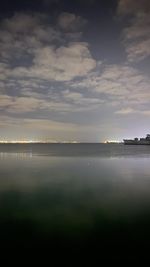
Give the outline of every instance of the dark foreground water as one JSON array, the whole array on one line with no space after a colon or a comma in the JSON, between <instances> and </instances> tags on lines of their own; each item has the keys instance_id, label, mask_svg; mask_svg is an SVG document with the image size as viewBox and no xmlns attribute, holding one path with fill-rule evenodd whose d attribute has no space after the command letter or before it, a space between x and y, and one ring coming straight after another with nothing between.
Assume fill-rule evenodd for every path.
<instances>
[{"instance_id":1,"label":"dark foreground water","mask_svg":"<svg viewBox=\"0 0 150 267\"><path fill-rule=\"evenodd\" d=\"M106 261L111 258L116 260L135 259L142 255L143 259L149 254L150 240L150 146L132 146L100 144L27 144L25 145L5 144L0 146L0 248L7 252L6 261L10 256L11 251L13 256L17 260L20 253L24 255L24 260L30 254L35 260L48 258L50 264L53 258L55 263L65 261L66 265L73 266L78 266L76 259L80 256L84 262L90 260L93 262L97 259Z\"/></svg>"}]
</instances>

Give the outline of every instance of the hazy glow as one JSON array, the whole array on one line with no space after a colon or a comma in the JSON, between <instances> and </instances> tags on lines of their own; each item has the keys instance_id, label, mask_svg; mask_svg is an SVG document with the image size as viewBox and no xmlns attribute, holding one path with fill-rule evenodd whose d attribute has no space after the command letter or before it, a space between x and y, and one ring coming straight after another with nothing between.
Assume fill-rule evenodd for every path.
<instances>
[{"instance_id":1,"label":"hazy glow","mask_svg":"<svg viewBox=\"0 0 150 267\"><path fill-rule=\"evenodd\" d=\"M14 144L18 143L22 144L35 143L80 143L77 141L63 141L59 142L61 141L48 140L44 141L45 140L0 140L0 144L5 144L10 143Z\"/></svg>"},{"instance_id":2,"label":"hazy glow","mask_svg":"<svg viewBox=\"0 0 150 267\"><path fill-rule=\"evenodd\" d=\"M122 141L116 140L108 140L104 141L104 143L120 143Z\"/></svg>"}]
</instances>

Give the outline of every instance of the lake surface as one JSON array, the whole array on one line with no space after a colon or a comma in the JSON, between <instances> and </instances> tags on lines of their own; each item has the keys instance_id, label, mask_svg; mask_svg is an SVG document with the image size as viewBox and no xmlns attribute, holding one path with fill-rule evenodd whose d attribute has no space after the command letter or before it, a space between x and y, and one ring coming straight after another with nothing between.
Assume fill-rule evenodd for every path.
<instances>
[{"instance_id":1,"label":"lake surface","mask_svg":"<svg viewBox=\"0 0 150 267\"><path fill-rule=\"evenodd\" d=\"M64 253L68 250L69 255L76 255L94 251L99 251L100 258L106 254L116 259L123 257L137 258L139 251L144 248L145 253L150 244L150 150L150 146L125 146L122 144L23 144L0 144L0 231L1 247L11 250L21 248L25 251L49 250L50 255Z\"/></svg>"}]
</instances>

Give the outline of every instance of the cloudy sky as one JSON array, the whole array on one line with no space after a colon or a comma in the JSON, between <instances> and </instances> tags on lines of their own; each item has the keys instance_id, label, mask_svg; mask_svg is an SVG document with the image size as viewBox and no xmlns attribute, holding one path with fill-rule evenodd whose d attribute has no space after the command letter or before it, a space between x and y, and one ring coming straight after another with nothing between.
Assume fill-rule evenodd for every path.
<instances>
[{"instance_id":1,"label":"cloudy sky","mask_svg":"<svg viewBox=\"0 0 150 267\"><path fill-rule=\"evenodd\" d=\"M35 139L56 141L74 140L86 142L96 142L113 139L117 141L127 137L143 136L150 132L150 0L144 0L26 0L5 0L0 9L0 139Z\"/></svg>"}]
</instances>

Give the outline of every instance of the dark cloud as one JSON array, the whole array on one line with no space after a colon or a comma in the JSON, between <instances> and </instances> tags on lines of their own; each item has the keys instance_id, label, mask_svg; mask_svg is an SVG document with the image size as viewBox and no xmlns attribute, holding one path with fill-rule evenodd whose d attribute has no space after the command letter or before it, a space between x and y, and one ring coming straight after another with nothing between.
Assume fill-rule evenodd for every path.
<instances>
[{"instance_id":1,"label":"dark cloud","mask_svg":"<svg viewBox=\"0 0 150 267\"><path fill-rule=\"evenodd\" d=\"M128 24L123 31L124 44L126 49L127 55L129 61L140 61L150 56L150 1L148 0L120 0L118 3L118 13L119 15L127 17L128 23ZM130 15L129 17L126 15Z\"/></svg>"},{"instance_id":2,"label":"dark cloud","mask_svg":"<svg viewBox=\"0 0 150 267\"><path fill-rule=\"evenodd\" d=\"M0 50L1 60L9 65L6 71L3 67L3 71L9 73L9 76L22 77L20 76L29 77L40 77L41 79L61 81L71 80L77 76L83 76L85 75L96 66L96 62L92 57L90 52L88 43L78 40L81 36L81 32L78 33L79 28L81 28L86 21L81 17L74 14L65 13L60 14L56 21L55 25L49 23L48 16L38 13L31 14L23 13L17 13L10 18L5 19L1 22L0 39Z\"/></svg>"},{"instance_id":3,"label":"dark cloud","mask_svg":"<svg viewBox=\"0 0 150 267\"><path fill-rule=\"evenodd\" d=\"M80 32L81 30L87 22L86 19L85 19L80 16L75 16L77 15L70 13L64 12L60 14L58 18L58 24L60 27L62 29L67 32L74 32L78 31Z\"/></svg>"},{"instance_id":4,"label":"dark cloud","mask_svg":"<svg viewBox=\"0 0 150 267\"><path fill-rule=\"evenodd\" d=\"M142 13L142 12L146 13L150 12L150 1L148 0L119 0L118 8L118 12L121 14L132 14L136 15L138 13L136 12Z\"/></svg>"}]
</instances>

